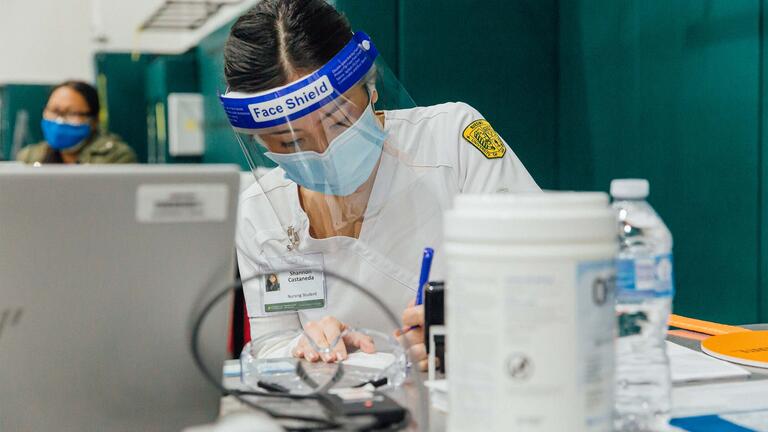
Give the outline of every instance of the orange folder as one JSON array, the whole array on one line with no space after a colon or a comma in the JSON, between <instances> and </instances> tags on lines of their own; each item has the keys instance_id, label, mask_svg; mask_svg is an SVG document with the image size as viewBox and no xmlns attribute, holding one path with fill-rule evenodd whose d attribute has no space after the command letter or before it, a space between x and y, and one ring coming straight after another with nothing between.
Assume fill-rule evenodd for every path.
<instances>
[{"instance_id":1,"label":"orange folder","mask_svg":"<svg viewBox=\"0 0 768 432\"><path fill-rule=\"evenodd\" d=\"M679 315L671 314L669 320L669 326L700 333L708 335L719 335L742 332L752 331L743 327L726 325L712 322L685 317Z\"/></svg>"}]
</instances>

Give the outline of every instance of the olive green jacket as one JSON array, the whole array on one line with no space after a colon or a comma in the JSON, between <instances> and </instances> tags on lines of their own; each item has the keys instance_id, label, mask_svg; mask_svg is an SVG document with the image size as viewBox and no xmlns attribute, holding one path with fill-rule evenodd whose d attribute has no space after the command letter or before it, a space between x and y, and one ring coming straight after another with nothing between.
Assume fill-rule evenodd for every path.
<instances>
[{"instance_id":1,"label":"olive green jacket","mask_svg":"<svg viewBox=\"0 0 768 432\"><path fill-rule=\"evenodd\" d=\"M83 164L104 164L127 163L136 163L136 156L133 150L116 135L104 133L94 136L81 145L78 155L78 163ZM44 161L49 150L49 146L45 141L37 144L26 146L17 153L16 158L19 161L30 164Z\"/></svg>"}]
</instances>

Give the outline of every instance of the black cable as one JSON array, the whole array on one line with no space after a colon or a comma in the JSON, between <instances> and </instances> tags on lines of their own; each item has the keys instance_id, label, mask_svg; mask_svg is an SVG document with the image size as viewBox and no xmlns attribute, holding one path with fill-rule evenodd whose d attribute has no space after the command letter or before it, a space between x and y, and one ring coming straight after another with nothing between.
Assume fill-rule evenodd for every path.
<instances>
[{"instance_id":1,"label":"black cable","mask_svg":"<svg viewBox=\"0 0 768 432\"><path fill-rule=\"evenodd\" d=\"M305 431L314 430L318 431L341 428L345 426L343 422L333 421L316 417L298 416L282 414L256 404L243 396L256 396L289 399L318 399L316 393L305 395L234 390L227 389L206 367L199 352L199 332L205 319L212 308L232 291L242 287L244 283L249 282L263 275L259 273L229 284L204 305L193 322L190 347L195 364L208 381L225 395L232 395L239 401L251 408L264 413L276 419L304 421L315 423L320 427L313 428L287 429L293 431ZM324 270L325 275L334 278L352 287L365 296L380 308L395 327L399 329L399 322L397 318L382 300L372 293L349 279L328 270ZM420 430L426 430L426 414L428 410L425 398L420 397L422 420L420 424ZM423 390L420 377L414 373L421 397ZM409 352L410 345L406 338L402 338L405 347L405 353ZM410 415L406 409L406 417L410 419Z\"/></svg>"},{"instance_id":2,"label":"black cable","mask_svg":"<svg viewBox=\"0 0 768 432\"><path fill-rule=\"evenodd\" d=\"M277 383L271 383L260 380L257 382L257 386L269 392L286 394L291 393L289 389Z\"/></svg>"},{"instance_id":3,"label":"black cable","mask_svg":"<svg viewBox=\"0 0 768 432\"><path fill-rule=\"evenodd\" d=\"M295 371L298 377L307 385L314 390L316 390L320 385L310 377L306 370L303 366L301 362L299 361L296 366ZM317 390L312 392L317 394ZM338 368L337 371L338 373Z\"/></svg>"},{"instance_id":4,"label":"black cable","mask_svg":"<svg viewBox=\"0 0 768 432\"><path fill-rule=\"evenodd\" d=\"M275 419L292 420L316 423L321 428L303 429L299 430L325 430L337 428L342 425L323 418L282 414L261 406L249 400L244 396L256 396L293 399L316 399L315 395L308 397L301 395L260 392L247 392L227 389L206 367L199 350L199 333L205 319L212 308L232 291L242 286L244 280L240 280L227 285L226 289L222 290L207 303L203 307L195 320L192 328L191 343L190 347L195 364L208 381L225 395L232 395L240 402L251 408L264 413Z\"/></svg>"},{"instance_id":5,"label":"black cable","mask_svg":"<svg viewBox=\"0 0 768 432\"><path fill-rule=\"evenodd\" d=\"M370 384L371 385L376 388L378 388L388 384L388 379L387 377L383 377L375 380L370 380L360 383L351 387L355 388L359 388L364 387Z\"/></svg>"}]
</instances>

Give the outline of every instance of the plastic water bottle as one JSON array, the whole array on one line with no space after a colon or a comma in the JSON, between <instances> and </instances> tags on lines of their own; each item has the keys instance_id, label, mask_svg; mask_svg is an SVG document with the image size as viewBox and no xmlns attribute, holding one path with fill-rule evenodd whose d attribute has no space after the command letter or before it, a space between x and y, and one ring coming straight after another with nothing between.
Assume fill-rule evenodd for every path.
<instances>
[{"instance_id":1,"label":"plastic water bottle","mask_svg":"<svg viewBox=\"0 0 768 432\"><path fill-rule=\"evenodd\" d=\"M619 337L616 346L616 375L614 431L667 431L671 408L671 380L665 341L674 290L672 264L672 236L660 217L646 201L649 191L649 182L643 179L620 179L611 182L611 194L614 200L613 207L617 213L620 245L617 263L617 311Z\"/></svg>"}]
</instances>

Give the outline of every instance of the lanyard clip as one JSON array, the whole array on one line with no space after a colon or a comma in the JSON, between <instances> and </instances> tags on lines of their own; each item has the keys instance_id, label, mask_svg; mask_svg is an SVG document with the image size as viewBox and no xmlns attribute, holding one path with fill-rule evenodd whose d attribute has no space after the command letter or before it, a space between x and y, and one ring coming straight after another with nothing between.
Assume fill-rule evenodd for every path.
<instances>
[{"instance_id":1,"label":"lanyard clip","mask_svg":"<svg viewBox=\"0 0 768 432\"><path fill-rule=\"evenodd\" d=\"M294 251L298 249L300 240L298 232L293 226L289 226L286 231L290 244L287 245L287 249L290 251Z\"/></svg>"}]
</instances>

